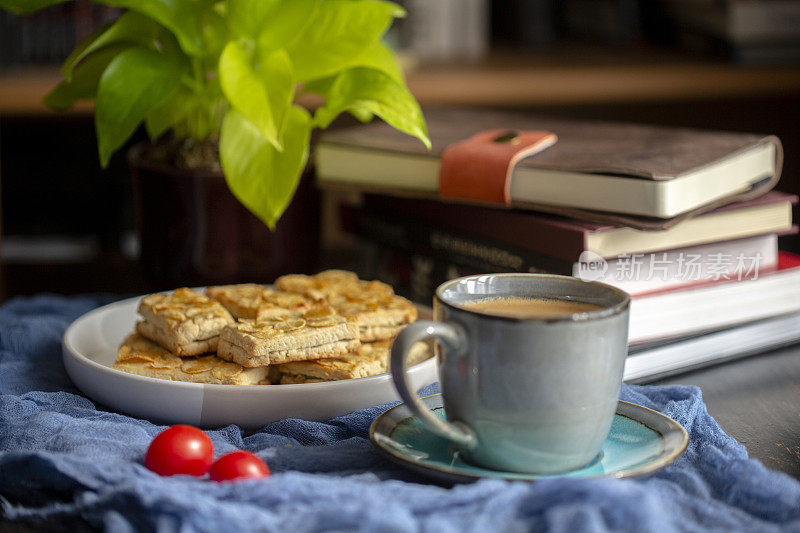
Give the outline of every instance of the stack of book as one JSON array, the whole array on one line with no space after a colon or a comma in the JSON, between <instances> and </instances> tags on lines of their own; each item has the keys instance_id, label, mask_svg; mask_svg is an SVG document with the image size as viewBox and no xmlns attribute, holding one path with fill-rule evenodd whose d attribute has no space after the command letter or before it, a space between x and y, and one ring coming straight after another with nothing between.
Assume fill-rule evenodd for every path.
<instances>
[{"instance_id":1,"label":"stack of book","mask_svg":"<svg viewBox=\"0 0 800 533\"><path fill-rule=\"evenodd\" d=\"M778 236L797 233L791 214L798 197L772 190L780 174L782 162L780 141L770 136L620 124L566 121L518 114L456 110L439 110L427 113L433 148L430 152L377 123L328 133L316 149L318 182L326 190L359 191L360 201L342 206L342 225L365 242L375 273L421 303L430 303L433 289L448 278L487 272L545 272L570 275L619 287L633 295L630 328L630 354L625 379L644 380L723 359L749 354L800 340L800 257L778 250ZM559 136L556 144L518 163L506 186L506 205L442 197L438 192L439 159L445 147L490 128L506 128L512 131L547 130Z\"/></svg>"}]
</instances>

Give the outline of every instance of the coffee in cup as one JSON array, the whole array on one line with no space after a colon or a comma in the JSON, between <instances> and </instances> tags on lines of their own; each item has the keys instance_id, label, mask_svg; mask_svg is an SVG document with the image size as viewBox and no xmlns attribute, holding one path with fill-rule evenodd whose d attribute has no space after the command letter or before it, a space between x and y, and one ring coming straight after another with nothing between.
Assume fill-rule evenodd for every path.
<instances>
[{"instance_id":1,"label":"coffee in cup","mask_svg":"<svg viewBox=\"0 0 800 533\"><path fill-rule=\"evenodd\" d=\"M598 310L603 307L595 304L571 300L533 298L507 297L503 298L491 298L483 300L478 300L464 304L465 308L475 312L498 316L503 316L515 318L551 318Z\"/></svg>"}]
</instances>

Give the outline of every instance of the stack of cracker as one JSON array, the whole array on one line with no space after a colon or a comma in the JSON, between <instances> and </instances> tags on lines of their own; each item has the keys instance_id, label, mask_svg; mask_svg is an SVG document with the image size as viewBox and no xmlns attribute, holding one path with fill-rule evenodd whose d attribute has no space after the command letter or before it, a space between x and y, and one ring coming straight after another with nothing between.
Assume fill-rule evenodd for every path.
<instances>
[{"instance_id":1,"label":"stack of cracker","mask_svg":"<svg viewBox=\"0 0 800 533\"><path fill-rule=\"evenodd\" d=\"M143 298L137 311L144 319L136 324L136 332L128 337L121 345L113 368L140 375L178 381L215 384L229 384L250 385L270 382L268 368L247 368L227 361L216 356L221 329L235 322L231 314L218 302L187 288L180 288L169 294L156 293Z\"/></svg>"},{"instance_id":2,"label":"stack of cracker","mask_svg":"<svg viewBox=\"0 0 800 533\"><path fill-rule=\"evenodd\" d=\"M362 281L353 272L330 270L314 275L289 275L278 278L275 283L276 292L287 302L293 296L296 308L287 313L265 312L263 304L248 308L246 315L237 310L235 302L252 301L253 286L231 286L209 289L208 294L216 298L234 314L254 318L224 327L220 339L219 356L246 366L273 365L279 384L290 384L358 378L387 372L392 339L404 326L417 319L417 309L408 300L395 295L391 286L377 281ZM420 348L412 356L412 362L418 362L428 354ZM271 291L261 286L262 291Z\"/></svg>"},{"instance_id":3,"label":"stack of cracker","mask_svg":"<svg viewBox=\"0 0 800 533\"><path fill-rule=\"evenodd\" d=\"M404 326L417 319L417 310L409 301L394 294L391 286L375 281L362 281L352 272L330 270L311 276L290 274L275 281L276 290L254 284L208 287L205 296L188 289L178 289L172 294L154 294L143 299L138 311L144 319L136 325L139 335L131 336L122 347L114 368L153 377L207 383L263 384L270 383L293 384L356 378L387 372L392 339ZM408 360L412 365L430 356L426 346L419 344ZM193 357L199 362L184 365L181 358ZM183 369L207 368L207 371L191 373ZM237 380L220 381L229 372Z\"/></svg>"}]
</instances>

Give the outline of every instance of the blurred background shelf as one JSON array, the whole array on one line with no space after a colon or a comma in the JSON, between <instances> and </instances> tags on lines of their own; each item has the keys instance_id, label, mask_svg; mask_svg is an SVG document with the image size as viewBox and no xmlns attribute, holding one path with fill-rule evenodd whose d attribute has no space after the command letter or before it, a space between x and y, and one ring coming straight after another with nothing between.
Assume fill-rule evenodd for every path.
<instances>
[{"instance_id":1,"label":"blurred background shelf","mask_svg":"<svg viewBox=\"0 0 800 533\"><path fill-rule=\"evenodd\" d=\"M479 62L447 64L430 63L412 69L408 75L408 85L422 105L539 106L572 104L576 105L633 102L679 101L683 100L795 96L800 93L800 66L741 65L715 61L691 61L682 56L660 53L630 55L577 48L542 54L513 52L497 53ZM9 115L53 114L41 100L62 78L56 66L23 66L0 69L0 114ZM68 113L91 114L92 104L83 101ZM304 103L314 106L314 99L308 99Z\"/></svg>"},{"instance_id":2,"label":"blurred background shelf","mask_svg":"<svg viewBox=\"0 0 800 533\"><path fill-rule=\"evenodd\" d=\"M625 54L606 52L581 53L575 49L546 54L500 53L484 62L464 65L426 65L411 72L408 77L409 87L423 105L539 106L573 104L577 105L628 102L650 102L670 100L709 99L796 95L800 90L800 66L746 66L719 62L691 61L669 54Z\"/></svg>"},{"instance_id":3,"label":"blurred background shelf","mask_svg":"<svg viewBox=\"0 0 800 533\"><path fill-rule=\"evenodd\" d=\"M0 69L0 115L51 115L56 113L43 104L43 98L63 79L57 66L15 66ZM65 113L70 114L88 114L92 112L94 106L88 102L81 102Z\"/></svg>"}]
</instances>

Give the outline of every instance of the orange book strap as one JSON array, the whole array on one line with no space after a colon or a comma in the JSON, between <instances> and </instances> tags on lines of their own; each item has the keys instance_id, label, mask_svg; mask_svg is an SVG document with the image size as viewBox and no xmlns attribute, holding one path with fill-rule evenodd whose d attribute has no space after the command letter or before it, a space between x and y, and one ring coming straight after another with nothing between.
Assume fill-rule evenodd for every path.
<instances>
[{"instance_id":1,"label":"orange book strap","mask_svg":"<svg viewBox=\"0 0 800 533\"><path fill-rule=\"evenodd\" d=\"M442 154L439 176L439 192L442 197L457 199L467 199L510 204L509 189L512 172L518 161L543 150L557 142L557 137L554 133L545 131L526 131L495 129L482 131L465 140L448 146Z\"/></svg>"}]
</instances>

